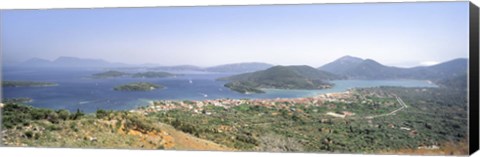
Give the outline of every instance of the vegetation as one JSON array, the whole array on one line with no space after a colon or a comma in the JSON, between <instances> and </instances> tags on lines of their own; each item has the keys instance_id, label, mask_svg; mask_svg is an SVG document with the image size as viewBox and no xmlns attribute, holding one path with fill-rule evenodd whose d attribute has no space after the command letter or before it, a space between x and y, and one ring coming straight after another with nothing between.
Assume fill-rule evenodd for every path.
<instances>
[{"instance_id":1,"label":"vegetation","mask_svg":"<svg viewBox=\"0 0 480 157\"><path fill-rule=\"evenodd\" d=\"M260 88L290 89L321 89L330 88L334 85L325 81L327 80L340 79L342 78L333 74L315 69L311 67L307 66L277 66L264 70L251 73L247 73L233 76L225 78L221 78L218 80L224 80L231 81L224 86L232 89L232 90L243 93L257 93L261 92Z\"/></svg>"},{"instance_id":2,"label":"vegetation","mask_svg":"<svg viewBox=\"0 0 480 157\"><path fill-rule=\"evenodd\" d=\"M438 84L442 86L443 87L448 88L451 90L458 90L462 92L466 92L467 90L467 74L462 74L462 75L450 77L451 78L447 78L436 81L436 84Z\"/></svg>"},{"instance_id":3,"label":"vegetation","mask_svg":"<svg viewBox=\"0 0 480 157\"><path fill-rule=\"evenodd\" d=\"M3 98L2 102L5 103L29 103L33 101L33 99L26 97L21 97L17 98Z\"/></svg>"},{"instance_id":4,"label":"vegetation","mask_svg":"<svg viewBox=\"0 0 480 157\"><path fill-rule=\"evenodd\" d=\"M302 104L293 104L287 108L258 106L245 104L230 108L226 108L210 105L204 108L200 114L194 114L191 110L177 109L164 112L156 112L148 114L162 122L170 124L178 129L201 138L207 139L236 149L252 151L260 150L265 151L298 151L331 152L372 153L383 152L387 150L415 150L422 146L438 146L443 149L450 143L461 143L467 139L467 110L465 93L461 93L443 88L410 88L383 87L379 88L357 89L351 100L358 100L350 102L327 102L322 106L309 106ZM401 107L395 98L390 96L400 96L408 107L392 115L375 118L365 118L371 115L376 115L388 113ZM343 118L332 117L324 114L331 111L335 112L348 111L356 113L354 116ZM442 152L436 152L448 154L452 152ZM459 154L465 154L468 152L464 151Z\"/></svg>"},{"instance_id":5,"label":"vegetation","mask_svg":"<svg viewBox=\"0 0 480 157\"><path fill-rule=\"evenodd\" d=\"M44 120L54 124L56 124L61 121L68 120L74 120L82 118L84 115L84 113L78 110L76 113L72 114L67 110L62 110L64 109L53 111L55 110L42 109L24 105L16 103L6 103L5 107L2 110L2 127L8 129L17 126L21 125L26 126L33 121Z\"/></svg>"},{"instance_id":6,"label":"vegetation","mask_svg":"<svg viewBox=\"0 0 480 157\"><path fill-rule=\"evenodd\" d=\"M244 82L234 81L232 82L226 83L224 86L232 90L243 94L256 93L265 93L265 91L255 88L254 89L254 85L250 84L248 83L250 82Z\"/></svg>"},{"instance_id":7,"label":"vegetation","mask_svg":"<svg viewBox=\"0 0 480 157\"><path fill-rule=\"evenodd\" d=\"M56 86L59 84L47 82L43 82L25 81L2 81L2 87L45 87Z\"/></svg>"},{"instance_id":8,"label":"vegetation","mask_svg":"<svg viewBox=\"0 0 480 157\"><path fill-rule=\"evenodd\" d=\"M41 109L19 104L9 103L4 106L2 111L3 119L2 124L4 136L3 143L8 146L30 146L53 147L99 148L150 149L179 149L190 150L194 149L201 150L229 150L227 148L209 141L205 141L175 130L167 125L158 123L151 118L141 114L124 111L113 111L99 110L95 113L91 114L85 114L78 110L73 114L66 110L59 110L55 111L47 109Z\"/></svg>"},{"instance_id":9,"label":"vegetation","mask_svg":"<svg viewBox=\"0 0 480 157\"><path fill-rule=\"evenodd\" d=\"M121 77L131 75L128 73L117 71L110 70L110 71L103 72L94 74L91 76L94 78L100 79L105 78L110 78Z\"/></svg>"},{"instance_id":10,"label":"vegetation","mask_svg":"<svg viewBox=\"0 0 480 157\"><path fill-rule=\"evenodd\" d=\"M163 86L150 83L146 82L134 82L136 83L131 83L123 85L118 86L114 88L114 90L119 91L149 91L161 88L165 88Z\"/></svg>"},{"instance_id":11,"label":"vegetation","mask_svg":"<svg viewBox=\"0 0 480 157\"><path fill-rule=\"evenodd\" d=\"M417 88L379 87L376 88L353 89L350 96L344 99L327 99L320 105L310 105L299 102L276 102L271 106L253 105L247 100L240 104L230 107L217 106L213 104L206 104L197 112L187 108L179 108L155 112L135 112L99 110L93 114L85 115L81 112L71 113L66 110L56 110L40 109L13 103L6 104L2 111L4 116L2 124L6 131L6 145L81 147L112 148L144 148L155 149L180 148L181 140L190 136L178 136L172 141L173 135L180 133L174 130L166 133L169 129L162 124L171 125L176 129L194 136L198 139L205 139L236 150L255 151L294 151L352 153L407 152L419 152L421 146L437 146L441 148L433 153L446 155L453 154L466 154L468 145L463 144L468 138L467 130L468 122L468 110L466 92L444 88ZM338 114L346 111L356 114L342 118L331 116L326 113L332 112ZM181 103L195 105L193 101L175 101L177 106ZM404 108L395 97L401 98L408 107ZM403 109L393 114L386 114L399 109ZM177 141L175 146L167 143ZM387 115L371 118L374 115Z\"/></svg>"},{"instance_id":12,"label":"vegetation","mask_svg":"<svg viewBox=\"0 0 480 157\"><path fill-rule=\"evenodd\" d=\"M175 76L175 75L170 73L164 72L152 72L148 71L150 72L142 72L133 74L132 77L149 78L157 78L168 77Z\"/></svg>"}]
</instances>

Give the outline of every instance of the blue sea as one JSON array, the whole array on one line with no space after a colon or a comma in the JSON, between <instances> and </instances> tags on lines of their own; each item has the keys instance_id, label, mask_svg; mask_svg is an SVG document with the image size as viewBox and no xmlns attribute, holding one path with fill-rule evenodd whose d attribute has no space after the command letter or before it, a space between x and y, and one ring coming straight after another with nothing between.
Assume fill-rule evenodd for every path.
<instances>
[{"instance_id":1,"label":"blue sea","mask_svg":"<svg viewBox=\"0 0 480 157\"><path fill-rule=\"evenodd\" d=\"M104 70L83 70L39 69L34 69L4 68L2 79L8 80L40 81L57 83L59 86L47 87L8 87L2 88L2 97L7 98L28 97L33 99L30 105L41 108L60 109L67 109L71 111L75 111L79 109L85 112L93 112L98 109L117 110L127 110L147 105L149 100L198 100L228 98L247 98L251 99L264 98L286 98L307 97L323 93L340 92L353 88L364 87L393 86L412 87L436 87L436 85L432 84L425 80L345 80L331 81L335 84L334 88L322 90L287 90L269 89L265 94L241 94L230 90L224 87L225 82L214 80L218 78L233 75L226 73L196 73L184 74L180 76L167 78L134 78L124 77L120 78L98 79L89 78L92 74L106 71ZM122 84L142 81L160 84L166 87L165 89L149 91L113 91L114 87Z\"/></svg>"}]
</instances>

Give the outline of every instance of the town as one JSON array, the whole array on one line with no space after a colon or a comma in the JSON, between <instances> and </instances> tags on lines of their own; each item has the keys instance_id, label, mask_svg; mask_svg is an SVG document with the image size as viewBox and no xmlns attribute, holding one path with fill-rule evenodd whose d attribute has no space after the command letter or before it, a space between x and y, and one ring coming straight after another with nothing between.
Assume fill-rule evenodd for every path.
<instances>
[{"instance_id":1,"label":"town","mask_svg":"<svg viewBox=\"0 0 480 157\"><path fill-rule=\"evenodd\" d=\"M136 112L144 114L173 110L178 109L190 111L196 114L202 114L211 115L212 113L204 110L204 107L209 106L221 107L227 109L240 105L259 106L281 110L288 110L292 112L303 112L301 111L297 111L296 106L300 105L307 108L312 106L319 107L326 107L330 109L336 108L338 103L345 104L376 105L382 105L391 106L397 103L402 103L401 107L389 113L377 115L366 116L365 119L371 119L375 117L379 117L394 114L407 106L397 97L393 95L379 95L376 93L369 95L361 94L357 91L352 89L344 92L328 93L317 95L312 97L294 98L259 99L232 99L224 98L226 99L203 100L202 101L188 100L181 101L175 100L163 100L151 101L150 105L129 111L132 112ZM342 106L343 111L333 112L328 112L324 115L329 115L333 117L342 118L352 117L356 114L351 111L346 110L347 106ZM384 101L380 104L372 99L370 99L371 96L394 97L397 102L393 101ZM314 110L312 111L316 112L318 111Z\"/></svg>"}]
</instances>

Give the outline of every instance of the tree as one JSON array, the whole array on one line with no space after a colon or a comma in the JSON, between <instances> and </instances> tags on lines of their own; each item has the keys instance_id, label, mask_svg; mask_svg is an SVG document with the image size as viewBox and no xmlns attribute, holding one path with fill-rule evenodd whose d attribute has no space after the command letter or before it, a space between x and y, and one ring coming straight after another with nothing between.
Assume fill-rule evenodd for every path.
<instances>
[{"instance_id":1,"label":"tree","mask_svg":"<svg viewBox=\"0 0 480 157\"><path fill-rule=\"evenodd\" d=\"M74 120L76 120L84 116L85 114L81 111L79 111L81 110L77 108L77 110L75 114L71 115L71 119Z\"/></svg>"}]
</instances>

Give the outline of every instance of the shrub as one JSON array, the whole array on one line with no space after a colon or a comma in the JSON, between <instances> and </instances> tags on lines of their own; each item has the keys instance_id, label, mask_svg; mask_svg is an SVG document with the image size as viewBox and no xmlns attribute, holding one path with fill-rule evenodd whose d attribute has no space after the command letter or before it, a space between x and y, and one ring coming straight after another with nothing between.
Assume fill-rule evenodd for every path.
<instances>
[{"instance_id":1,"label":"shrub","mask_svg":"<svg viewBox=\"0 0 480 157\"><path fill-rule=\"evenodd\" d=\"M51 122L52 123L58 123L60 120L59 115L55 112L50 112L49 111L47 120Z\"/></svg>"},{"instance_id":2,"label":"shrub","mask_svg":"<svg viewBox=\"0 0 480 157\"><path fill-rule=\"evenodd\" d=\"M138 115L134 115L130 114L129 116L128 114L125 124L125 128L127 129L131 129L135 128L139 130L139 131L146 132L150 131L157 130L157 129L154 124L156 123L154 122L149 119L147 119Z\"/></svg>"},{"instance_id":3,"label":"shrub","mask_svg":"<svg viewBox=\"0 0 480 157\"><path fill-rule=\"evenodd\" d=\"M24 134L26 138L32 138L33 136L33 132L31 131L26 131Z\"/></svg>"},{"instance_id":4,"label":"shrub","mask_svg":"<svg viewBox=\"0 0 480 157\"><path fill-rule=\"evenodd\" d=\"M60 119L64 120L68 120L70 116L70 112L68 110L62 109L60 110L57 111L57 112Z\"/></svg>"},{"instance_id":5,"label":"shrub","mask_svg":"<svg viewBox=\"0 0 480 157\"><path fill-rule=\"evenodd\" d=\"M104 110L100 109L96 111L96 117L99 119L103 119L108 116L108 112Z\"/></svg>"}]
</instances>

